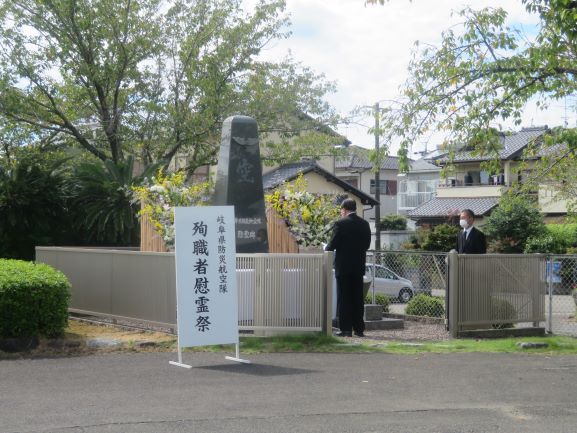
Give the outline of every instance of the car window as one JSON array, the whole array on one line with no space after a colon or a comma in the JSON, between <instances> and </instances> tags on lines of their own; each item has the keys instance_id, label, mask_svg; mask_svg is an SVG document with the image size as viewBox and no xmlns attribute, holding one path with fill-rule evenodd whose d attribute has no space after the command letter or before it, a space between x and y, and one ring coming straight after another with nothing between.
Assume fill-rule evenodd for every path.
<instances>
[{"instance_id":1,"label":"car window","mask_svg":"<svg viewBox=\"0 0 577 433\"><path fill-rule=\"evenodd\" d=\"M395 276L387 269L383 267L377 267L376 270L376 277L379 278L391 279L395 279Z\"/></svg>"}]
</instances>

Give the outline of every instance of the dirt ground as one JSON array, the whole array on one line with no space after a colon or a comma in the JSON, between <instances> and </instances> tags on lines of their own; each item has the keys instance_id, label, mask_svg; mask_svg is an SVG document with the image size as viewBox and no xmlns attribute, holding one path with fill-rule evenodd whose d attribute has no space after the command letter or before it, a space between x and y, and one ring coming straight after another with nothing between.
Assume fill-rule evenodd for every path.
<instances>
[{"instance_id":1,"label":"dirt ground","mask_svg":"<svg viewBox=\"0 0 577 433\"><path fill-rule=\"evenodd\" d=\"M70 319L69 324L62 338L52 339L41 338L37 347L19 352L6 352L0 351L0 359L51 357L83 355L98 352L139 351L163 351L176 349L176 336L165 333L141 330L136 330L110 325L95 324L80 320Z\"/></svg>"}]
</instances>

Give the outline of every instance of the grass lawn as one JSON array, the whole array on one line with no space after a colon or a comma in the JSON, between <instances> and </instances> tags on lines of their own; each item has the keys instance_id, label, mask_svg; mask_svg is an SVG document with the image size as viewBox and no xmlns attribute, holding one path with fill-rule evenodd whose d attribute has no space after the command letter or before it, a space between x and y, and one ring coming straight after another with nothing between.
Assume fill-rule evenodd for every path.
<instances>
[{"instance_id":1,"label":"grass lawn","mask_svg":"<svg viewBox=\"0 0 577 433\"><path fill-rule=\"evenodd\" d=\"M351 344L338 338L323 336L292 336L290 337L275 337L265 338L247 337L241 338L241 352L246 353L273 352L366 352L403 354L432 353L477 352L537 353L546 355L563 354L577 354L577 338L555 336L494 339L459 339L436 342L425 342L413 343L389 341L385 342L367 340L367 343ZM517 343L545 343L548 347L534 348L521 348Z\"/></svg>"},{"instance_id":2,"label":"grass lawn","mask_svg":"<svg viewBox=\"0 0 577 433\"><path fill-rule=\"evenodd\" d=\"M350 353L381 353L404 354L472 352L489 352L526 353L548 355L568 355L577 354L577 338L556 336L491 339L458 339L412 343L408 342L363 339L352 342L344 339L316 334L266 337L240 336L240 352L247 354L283 352ZM71 320L63 338L56 341L42 339L38 348L22 353L5 353L0 350L0 359L23 357L76 356L100 352L136 352L159 351L176 351L176 336L156 332L128 330L112 326L97 325L75 320ZM184 351L207 352L234 352L234 345L218 345L188 348ZM521 348L519 343L545 343L546 347ZM94 341L114 342L113 344L93 345Z\"/></svg>"}]
</instances>

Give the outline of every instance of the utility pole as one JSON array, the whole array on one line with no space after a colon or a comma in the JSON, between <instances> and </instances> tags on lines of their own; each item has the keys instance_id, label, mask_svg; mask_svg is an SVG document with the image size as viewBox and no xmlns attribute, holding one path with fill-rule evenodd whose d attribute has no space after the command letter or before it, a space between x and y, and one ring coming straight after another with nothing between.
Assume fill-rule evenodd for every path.
<instances>
[{"instance_id":1,"label":"utility pole","mask_svg":"<svg viewBox=\"0 0 577 433\"><path fill-rule=\"evenodd\" d=\"M377 102L374 107L375 128L374 129L375 144L376 162L377 166L374 170L375 184L375 199L378 203L375 209L375 250L379 251L381 248L380 217L380 171L382 162L380 157L379 146L380 131L379 130L379 120L380 114L379 103Z\"/></svg>"}]
</instances>

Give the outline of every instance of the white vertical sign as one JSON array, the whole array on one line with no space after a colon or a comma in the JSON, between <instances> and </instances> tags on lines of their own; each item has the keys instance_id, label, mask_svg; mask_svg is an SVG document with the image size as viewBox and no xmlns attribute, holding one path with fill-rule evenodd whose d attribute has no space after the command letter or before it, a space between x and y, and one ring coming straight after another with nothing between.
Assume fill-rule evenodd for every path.
<instances>
[{"instance_id":1,"label":"white vertical sign","mask_svg":"<svg viewBox=\"0 0 577 433\"><path fill-rule=\"evenodd\" d=\"M177 317L179 353L182 347L236 343L238 348L238 302L236 280L235 232L234 206L215 206L213 207L175 207L175 245L177 304Z\"/></svg>"}]
</instances>

